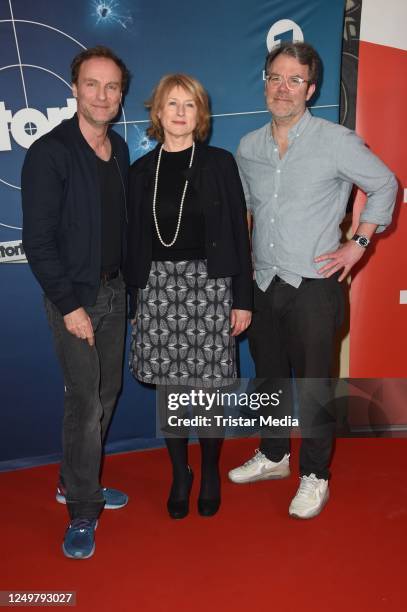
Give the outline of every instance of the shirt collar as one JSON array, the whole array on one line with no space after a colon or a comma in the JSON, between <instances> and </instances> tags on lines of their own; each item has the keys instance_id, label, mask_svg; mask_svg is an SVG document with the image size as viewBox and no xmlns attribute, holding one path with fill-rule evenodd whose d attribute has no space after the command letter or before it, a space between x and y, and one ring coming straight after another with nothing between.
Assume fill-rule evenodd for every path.
<instances>
[{"instance_id":1,"label":"shirt collar","mask_svg":"<svg viewBox=\"0 0 407 612\"><path fill-rule=\"evenodd\" d=\"M289 131L288 135L288 139L290 143L296 138L302 134L312 117L310 111L306 108L304 113L299 120L293 126ZM269 134L271 139L273 140L272 132L271 127L271 122L270 124L270 129Z\"/></svg>"}]
</instances>

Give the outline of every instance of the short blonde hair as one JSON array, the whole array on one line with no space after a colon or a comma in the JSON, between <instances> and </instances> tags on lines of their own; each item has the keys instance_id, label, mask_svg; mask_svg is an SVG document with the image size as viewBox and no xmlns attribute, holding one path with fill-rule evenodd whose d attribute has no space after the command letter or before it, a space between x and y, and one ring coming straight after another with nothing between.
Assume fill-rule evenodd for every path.
<instances>
[{"instance_id":1,"label":"short blonde hair","mask_svg":"<svg viewBox=\"0 0 407 612\"><path fill-rule=\"evenodd\" d=\"M164 140L164 132L158 114L162 108L165 100L171 90L175 87L180 87L190 94L197 106L197 124L194 133L194 139L200 141L205 141L208 135L210 127L210 117L209 100L208 95L200 82L194 78L185 74L178 73L166 75L162 78L154 89L150 98L144 105L150 110L150 119L151 123L147 130L147 135L162 143Z\"/></svg>"}]
</instances>

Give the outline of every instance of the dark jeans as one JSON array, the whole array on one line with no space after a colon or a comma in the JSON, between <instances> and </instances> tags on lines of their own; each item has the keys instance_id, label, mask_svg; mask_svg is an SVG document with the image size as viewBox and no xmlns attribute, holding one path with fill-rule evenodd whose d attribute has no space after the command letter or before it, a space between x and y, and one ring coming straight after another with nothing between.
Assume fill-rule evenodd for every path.
<instances>
[{"instance_id":1,"label":"dark jeans","mask_svg":"<svg viewBox=\"0 0 407 612\"><path fill-rule=\"evenodd\" d=\"M53 333L57 353L63 372L65 385L63 435L63 459L61 467L61 479L67 491L67 504L71 518L81 517L96 518L105 505L100 483L100 473L103 444L121 386L126 318L125 286L120 277L109 281L102 282L95 305L85 308L92 322L95 335L95 345L91 347L86 340L78 339L66 330L63 318L57 308L45 297L45 304L49 323Z\"/></svg>"},{"instance_id":2,"label":"dark jeans","mask_svg":"<svg viewBox=\"0 0 407 612\"><path fill-rule=\"evenodd\" d=\"M329 467L336 421L331 414L333 393L330 380L336 331L343 321L344 303L342 288L336 276L326 279L304 279L298 289L277 279L272 281L266 292L261 291L255 283L253 320L248 332L250 350L255 363L257 378L264 379L263 389L273 393L281 386L284 390L283 396L288 398L280 404L280 416L291 413L292 403L289 378L295 373L302 438L300 457L300 475L308 475L313 473L319 478L329 479ZM290 448L290 441L282 429L263 429L260 449L271 461L280 461Z\"/></svg>"}]
</instances>

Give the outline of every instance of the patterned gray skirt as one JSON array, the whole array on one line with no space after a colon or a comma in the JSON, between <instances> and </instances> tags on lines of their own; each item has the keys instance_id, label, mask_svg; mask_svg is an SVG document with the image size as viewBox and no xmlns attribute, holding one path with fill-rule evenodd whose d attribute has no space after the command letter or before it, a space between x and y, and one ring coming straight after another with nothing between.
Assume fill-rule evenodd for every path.
<instances>
[{"instance_id":1,"label":"patterned gray skirt","mask_svg":"<svg viewBox=\"0 0 407 612\"><path fill-rule=\"evenodd\" d=\"M136 314L136 321L133 326L131 342L130 368L134 376L142 382L157 384L182 384L200 387L215 387L230 384L236 376L235 338L230 335L230 316L232 300L232 281L230 277L214 279L208 278L206 260L194 260L175 262L153 261L146 289L138 290Z\"/></svg>"}]
</instances>

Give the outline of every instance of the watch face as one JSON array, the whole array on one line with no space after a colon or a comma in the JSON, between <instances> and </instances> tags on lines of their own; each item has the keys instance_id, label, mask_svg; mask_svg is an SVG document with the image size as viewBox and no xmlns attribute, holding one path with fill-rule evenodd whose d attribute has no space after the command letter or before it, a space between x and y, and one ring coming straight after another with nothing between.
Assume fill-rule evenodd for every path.
<instances>
[{"instance_id":1,"label":"watch face","mask_svg":"<svg viewBox=\"0 0 407 612\"><path fill-rule=\"evenodd\" d=\"M366 238L362 236L360 237L359 237L357 241L359 245L366 248L368 246L369 242L370 241Z\"/></svg>"}]
</instances>

